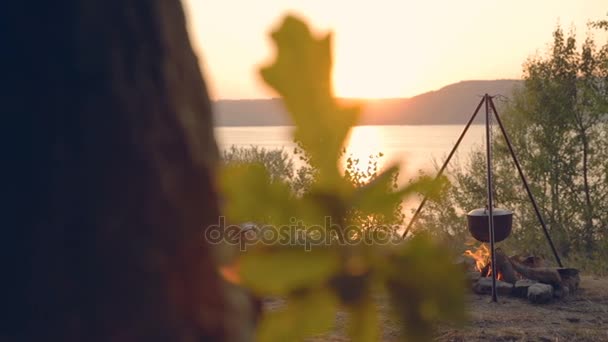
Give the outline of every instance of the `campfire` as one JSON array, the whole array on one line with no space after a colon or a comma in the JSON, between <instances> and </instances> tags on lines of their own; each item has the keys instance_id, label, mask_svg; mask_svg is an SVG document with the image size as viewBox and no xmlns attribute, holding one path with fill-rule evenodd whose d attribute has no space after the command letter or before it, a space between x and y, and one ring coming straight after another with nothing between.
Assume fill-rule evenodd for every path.
<instances>
[{"instance_id":1,"label":"campfire","mask_svg":"<svg viewBox=\"0 0 608 342\"><path fill-rule=\"evenodd\" d=\"M469 250L465 251L464 255L471 258L475 261L475 270L480 273L480 277L487 277L491 276L492 272L491 263L491 256L489 248L485 244L481 244L475 251ZM503 275L499 270L497 273L497 280L503 280Z\"/></svg>"},{"instance_id":2,"label":"campfire","mask_svg":"<svg viewBox=\"0 0 608 342\"><path fill-rule=\"evenodd\" d=\"M495 248L495 256L497 277L496 284L496 290L499 295L506 295L526 298L534 303L546 303L552 300L564 298L577 290L580 282L579 271L571 268L552 267L546 266L542 258L535 256L523 256L517 255L509 257L501 248ZM481 244L478 248L465 251L464 255L466 262L464 263L473 291L478 294L492 294L491 261L490 250L486 244Z\"/></svg>"}]
</instances>

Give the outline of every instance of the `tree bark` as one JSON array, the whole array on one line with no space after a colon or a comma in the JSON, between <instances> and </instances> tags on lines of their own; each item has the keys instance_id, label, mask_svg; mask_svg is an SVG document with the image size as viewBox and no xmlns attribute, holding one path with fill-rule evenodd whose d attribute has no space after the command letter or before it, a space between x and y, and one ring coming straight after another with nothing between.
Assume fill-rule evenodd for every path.
<instances>
[{"instance_id":1,"label":"tree bark","mask_svg":"<svg viewBox=\"0 0 608 342\"><path fill-rule=\"evenodd\" d=\"M3 49L1 107L3 111L2 154L5 177L2 249L2 298L0 325L0 339L47 341L173 341L222 340L226 337L224 288L216 271L211 248L200 237L205 227L217 222L219 213L213 179L217 153L213 133L210 104L197 62L189 41L179 0L60 0L27 2L7 1L0 4L0 20Z\"/></svg>"}]
</instances>

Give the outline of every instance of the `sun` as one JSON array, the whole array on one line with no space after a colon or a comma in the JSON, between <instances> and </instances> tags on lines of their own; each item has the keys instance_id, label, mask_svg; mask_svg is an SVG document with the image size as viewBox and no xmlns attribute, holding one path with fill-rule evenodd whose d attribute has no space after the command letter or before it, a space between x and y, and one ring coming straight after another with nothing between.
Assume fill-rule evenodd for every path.
<instances>
[{"instance_id":1,"label":"sun","mask_svg":"<svg viewBox=\"0 0 608 342\"><path fill-rule=\"evenodd\" d=\"M369 99L410 97L420 92L421 80L421 67L424 66L424 61L415 60L415 56L409 56L409 60L402 59L404 53L396 53L395 49L391 50L376 48L369 49L358 46L336 44L334 51L335 57L333 75L332 74L335 94L339 97ZM385 55L378 51L388 51Z\"/></svg>"}]
</instances>

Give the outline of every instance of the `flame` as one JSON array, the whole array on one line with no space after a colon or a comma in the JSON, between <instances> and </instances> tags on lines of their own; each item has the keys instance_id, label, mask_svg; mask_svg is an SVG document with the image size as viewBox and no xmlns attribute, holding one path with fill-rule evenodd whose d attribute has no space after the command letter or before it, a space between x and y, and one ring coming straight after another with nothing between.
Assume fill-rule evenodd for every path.
<instances>
[{"instance_id":1,"label":"flame","mask_svg":"<svg viewBox=\"0 0 608 342\"><path fill-rule=\"evenodd\" d=\"M485 244L481 244L475 251L470 250L466 250L463 255L467 256L475 260L476 266L476 271L482 272L483 268L490 262L490 252L488 248Z\"/></svg>"},{"instance_id":2,"label":"flame","mask_svg":"<svg viewBox=\"0 0 608 342\"><path fill-rule=\"evenodd\" d=\"M482 244L475 250L467 250L462 254L475 260L475 267L478 272L482 273L482 276L491 276L492 270L490 267L487 271L487 274L483 275L484 268L491 262L491 258L490 251L486 244ZM498 272L497 276L497 280L502 280L503 276L501 272Z\"/></svg>"},{"instance_id":3,"label":"flame","mask_svg":"<svg viewBox=\"0 0 608 342\"><path fill-rule=\"evenodd\" d=\"M220 266L218 270L220 275L228 282L234 284L240 284L241 282L240 271L240 265L238 261L238 260L231 264L227 265Z\"/></svg>"}]
</instances>

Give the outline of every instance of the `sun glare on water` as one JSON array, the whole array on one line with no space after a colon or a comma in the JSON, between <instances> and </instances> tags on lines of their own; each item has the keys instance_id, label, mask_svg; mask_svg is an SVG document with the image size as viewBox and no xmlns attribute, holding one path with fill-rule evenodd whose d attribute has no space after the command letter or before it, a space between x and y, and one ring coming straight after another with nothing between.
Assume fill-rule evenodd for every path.
<instances>
[{"instance_id":1,"label":"sun glare on water","mask_svg":"<svg viewBox=\"0 0 608 342\"><path fill-rule=\"evenodd\" d=\"M383 152L384 146L384 141L381 129L375 126L359 126L352 129L345 145L346 153L344 157L345 159L351 157L360 161L355 168L356 171L365 172L368 168L369 162L379 153ZM386 162L386 158L379 158L377 161L377 170L382 171Z\"/></svg>"}]
</instances>

